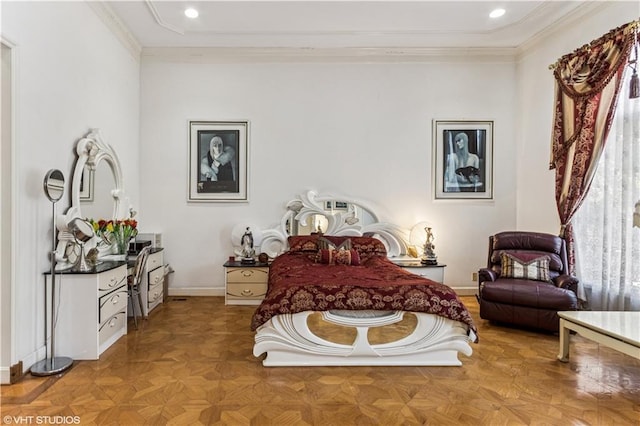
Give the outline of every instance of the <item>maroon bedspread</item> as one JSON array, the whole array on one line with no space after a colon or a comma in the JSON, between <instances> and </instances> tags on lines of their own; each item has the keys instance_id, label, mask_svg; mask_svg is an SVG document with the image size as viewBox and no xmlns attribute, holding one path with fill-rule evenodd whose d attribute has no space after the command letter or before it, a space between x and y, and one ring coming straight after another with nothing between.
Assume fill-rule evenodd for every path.
<instances>
[{"instance_id":1,"label":"maroon bedspread","mask_svg":"<svg viewBox=\"0 0 640 426\"><path fill-rule=\"evenodd\" d=\"M253 331L277 314L310 311L345 310L396 310L431 313L465 323L477 334L477 330L470 314L453 290L447 286L411 273L394 264L385 257L374 257L365 261L361 266L331 265L316 263L306 255L286 253L276 258L270 267L268 292L253 316L251 326Z\"/></svg>"}]
</instances>

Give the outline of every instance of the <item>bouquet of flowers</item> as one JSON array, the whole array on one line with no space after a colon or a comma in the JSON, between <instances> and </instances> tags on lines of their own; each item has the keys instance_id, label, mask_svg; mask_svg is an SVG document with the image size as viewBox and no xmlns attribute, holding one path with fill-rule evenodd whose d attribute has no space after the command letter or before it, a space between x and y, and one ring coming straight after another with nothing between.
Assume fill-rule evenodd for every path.
<instances>
[{"instance_id":1,"label":"bouquet of flowers","mask_svg":"<svg viewBox=\"0 0 640 426\"><path fill-rule=\"evenodd\" d=\"M130 240L136 236L138 232L137 227L137 221L131 218L130 219L110 220L101 219L97 221L92 219L88 219L92 225L95 233L100 237L103 242L109 245L114 245L118 254L126 254L127 252Z\"/></svg>"}]
</instances>

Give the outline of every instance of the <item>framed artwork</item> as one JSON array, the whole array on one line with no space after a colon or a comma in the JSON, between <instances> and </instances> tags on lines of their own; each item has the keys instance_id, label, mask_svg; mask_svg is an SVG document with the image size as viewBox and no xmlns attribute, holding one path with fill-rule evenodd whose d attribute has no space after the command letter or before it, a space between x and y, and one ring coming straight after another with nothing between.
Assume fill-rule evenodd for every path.
<instances>
[{"instance_id":1,"label":"framed artwork","mask_svg":"<svg viewBox=\"0 0 640 426\"><path fill-rule=\"evenodd\" d=\"M189 165L188 202L248 202L248 136L249 130L247 121L189 121Z\"/></svg>"},{"instance_id":2,"label":"framed artwork","mask_svg":"<svg viewBox=\"0 0 640 426\"><path fill-rule=\"evenodd\" d=\"M348 210L348 204L347 202L337 201L325 201L325 210Z\"/></svg>"},{"instance_id":3,"label":"framed artwork","mask_svg":"<svg viewBox=\"0 0 640 426\"><path fill-rule=\"evenodd\" d=\"M433 147L435 194L435 199L493 199L493 121L433 120Z\"/></svg>"},{"instance_id":4,"label":"framed artwork","mask_svg":"<svg viewBox=\"0 0 640 426\"><path fill-rule=\"evenodd\" d=\"M87 166L85 165L80 181L80 194L79 199L82 201L93 201L94 197L94 170L92 170Z\"/></svg>"}]
</instances>

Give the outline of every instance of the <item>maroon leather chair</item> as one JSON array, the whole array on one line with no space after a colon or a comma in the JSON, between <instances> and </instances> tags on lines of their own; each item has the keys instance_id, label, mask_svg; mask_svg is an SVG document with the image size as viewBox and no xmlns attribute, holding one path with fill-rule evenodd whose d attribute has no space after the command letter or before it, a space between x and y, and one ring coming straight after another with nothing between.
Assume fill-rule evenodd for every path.
<instances>
[{"instance_id":1,"label":"maroon leather chair","mask_svg":"<svg viewBox=\"0 0 640 426\"><path fill-rule=\"evenodd\" d=\"M559 322L558 311L578 310L577 288L578 280L568 274L567 251L564 239L554 235L542 233L517 231L507 231L489 237L488 263L486 268L480 269L478 274L479 288L478 300L480 305L480 317L487 320L555 332L559 331ZM545 255L549 257L549 282L517 278L509 278L501 277L501 255L503 251L516 257L527 258L539 257Z\"/></svg>"}]
</instances>

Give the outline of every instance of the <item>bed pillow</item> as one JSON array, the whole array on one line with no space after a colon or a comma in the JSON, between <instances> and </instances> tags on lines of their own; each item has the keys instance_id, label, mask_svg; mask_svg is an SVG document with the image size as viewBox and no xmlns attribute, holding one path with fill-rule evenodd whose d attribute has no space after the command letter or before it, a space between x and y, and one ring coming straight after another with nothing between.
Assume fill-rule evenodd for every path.
<instances>
[{"instance_id":1,"label":"bed pillow","mask_svg":"<svg viewBox=\"0 0 640 426\"><path fill-rule=\"evenodd\" d=\"M538 281L550 281L549 270L549 262L550 258L546 255L534 258L527 258L523 259L502 251L501 256L501 277L533 280Z\"/></svg>"},{"instance_id":2,"label":"bed pillow","mask_svg":"<svg viewBox=\"0 0 640 426\"><path fill-rule=\"evenodd\" d=\"M319 249L316 258L316 262L319 263L333 265L347 265L356 266L360 265L360 258L358 252L352 249L331 249Z\"/></svg>"},{"instance_id":3,"label":"bed pillow","mask_svg":"<svg viewBox=\"0 0 640 426\"><path fill-rule=\"evenodd\" d=\"M318 237L317 244L318 250L331 249L338 250L342 249L347 250L351 250L352 246L351 239L343 237L331 237L327 238L323 237Z\"/></svg>"},{"instance_id":4,"label":"bed pillow","mask_svg":"<svg viewBox=\"0 0 640 426\"><path fill-rule=\"evenodd\" d=\"M302 235L298 236L288 236L289 252L292 253L302 253L317 252L318 248L317 242L319 237L316 235Z\"/></svg>"},{"instance_id":5,"label":"bed pillow","mask_svg":"<svg viewBox=\"0 0 640 426\"><path fill-rule=\"evenodd\" d=\"M352 248L358 252L361 261L377 256L382 257L387 257L387 251L385 246L383 242L376 238L372 237L351 237Z\"/></svg>"}]
</instances>

